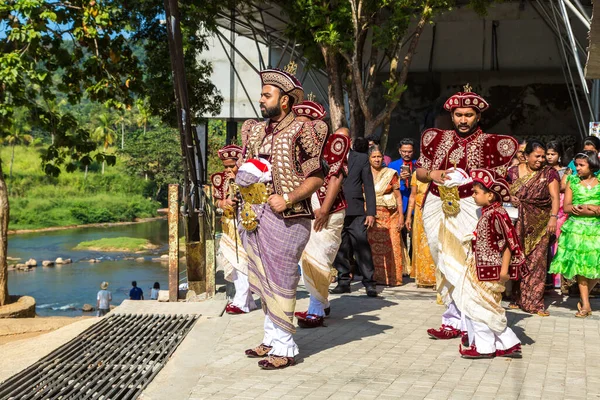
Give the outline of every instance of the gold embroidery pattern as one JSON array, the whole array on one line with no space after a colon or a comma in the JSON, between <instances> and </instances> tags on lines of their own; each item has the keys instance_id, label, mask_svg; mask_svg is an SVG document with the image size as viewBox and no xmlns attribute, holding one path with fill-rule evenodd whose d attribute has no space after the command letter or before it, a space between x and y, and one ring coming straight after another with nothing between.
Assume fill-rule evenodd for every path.
<instances>
[{"instance_id":1,"label":"gold embroidery pattern","mask_svg":"<svg viewBox=\"0 0 600 400\"><path fill-rule=\"evenodd\" d=\"M281 195L284 193L290 192L300 185L303 179L298 173L295 167L294 139L302 127L302 123L295 121L275 137L271 154L272 172L274 187L277 193Z\"/></svg>"},{"instance_id":2,"label":"gold embroidery pattern","mask_svg":"<svg viewBox=\"0 0 600 400\"><path fill-rule=\"evenodd\" d=\"M509 157L513 155L516 151L516 147L514 141L515 140L510 139L506 138L508 139L503 139L499 140L497 144L497 148L500 154L504 157Z\"/></svg>"},{"instance_id":3,"label":"gold embroidery pattern","mask_svg":"<svg viewBox=\"0 0 600 400\"><path fill-rule=\"evenodd\" d=\"M423 132L422 141L422 146L427 146L430 144L437 134L438 133L434 130L429 130L424 133Z\"/></svg>"},{"instance_id":4,"label":"gold embroidery pattern","mask_svg":"<svg viewBox=\"0 0 600 400\"><path fill-rule=\"evenodd\" d=\"M432 164L431 168L434 170L440 169L443 163L447 156L449 151L455 143L455 136L453 131L448 130L443 132L443 135L436 150Z\"/></svg>"},{"instance_id":5,"label":"gold embroidery pattern","mask_svg":"<svg viewBox=\"0 0 600 400\"><path fill-rule=\"evenodd\" d=\"M455 217L460 211L460 198L457 185L453 187L437 186L440 194L440 198L442 202L442 210L446 217Z\"/></svg>"},{"instance_id":6,"label":"gold embroidery pattern","mask_svg":"<svg viewBox=\"0 0 600 400\"><path fill-rule=\"evenodd\" d=\"M485 143L487 139L490 135L482 133L479 133L476 138L468 143L467 148L467 166L469 169L480 168L487 166L484 159L484 153Z\"/></svg>"},{"instance_id":7,"label":"gold embroidery pattern","mask_svg":"<svg viewBox=\"0 0 600 400\"><path fill-rule=\"evenodd\" d=\"M453 165L455 165L459 163L465 156L465 149L462 145L458 145L460 146L451 152L449 158L448 156L448 161Z\"/></svg>"}]
</instances>

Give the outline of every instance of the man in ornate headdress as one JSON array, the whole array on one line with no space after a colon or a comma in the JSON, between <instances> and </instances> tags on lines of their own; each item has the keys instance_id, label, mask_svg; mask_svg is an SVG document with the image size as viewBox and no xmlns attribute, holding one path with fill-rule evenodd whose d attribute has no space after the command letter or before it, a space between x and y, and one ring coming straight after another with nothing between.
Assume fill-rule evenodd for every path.
<instances>
[{"instance_id":1,"label":"man in ornate headdress","mask_svg":"<svg viewBox=\"0 0 600 400\"><path fill-rule=\"evenodd\" d=\"M478 126L482 112L489 108L489 104L466 85L464 92L459 92L448 99L443 108L451 114L454 130L427 129L422 135L420 157L417 163L417 178L423 182L431 182L423 207L423 223L430 247L432 257L437 267L437 289L447 307L442 317L442 326L438 329L429 329L428 334L435 339L451 339L461 336L465 330L461 323L461 313L456 304L460 304L460 292L454 290L466 270L466 260L470 242L464 238L473 232L477 223L477 207L472 197L472 181L469 174L472 169L481 168L492 170L504 176L510 162L518 147L518 142L512 137L508 136L484 133Z\"/></svg>"},{"instance_id":2,"label":"man in ornate headdress","mask_svg":"<svg viewBox=\"0 0 600 400\"><path fill-rule=\"evenodd\" d=\"M350 138L342 133L334 133L328 137L323 152L323 160L330 166L323 186L311 196L311 202L315 216L309 241L304 250L301 260L302 273L305 285L310 294L308 311L295 313L300 327L305 328L311 328L323 326L324 317L329 314L328 292L331 276L331 267L336 256L341 242L341 236L347 204L342 191L343 176L347 173L347 157L350 146ZM313 101L308 95L310 99L292 107L298 121L322 120L325 116L326 112L323 106Z\"/></svg>"},{"instance_id":3,"label":"man in ornate headdress","mask_svg":"<svg viewBox=\"0 0 600 400\"><path fill-rule=\"evenodd\" d=\"M217 263L223 267L225 279L235 284L235 296L225 309L228 314L240 314L249 312L257 308L256 304L250 291L248 279L248 260L237 231L237 205L238 201L234 182L238 168L237 163L242 153L242 147L235 145L228 145L218 150L218 155L223 164L224 171L210 175L213 188L213 195L216 200L217 207L222 211L221 222L223 234L220 239L217 257Z\"/></svg>"},{"instance_id":4,"label":"man in ornate headdress","mask_svg":"<svg viewBox=\"0 0 600 400\"><path fill-rule=\"evenodd\" d=\"M292 335L295 331L293 320L295 308L297 286L299 279L298 265L303 250L309 239L313 214L310 199L311 195L323 185L324 179L321 162L322 151L328 131L327 125L319 120L307 122L297 121L292 110L293 105L302 102L304 94L301 84L293 75L293 70L268 69L260 73L262 84L260 107L265 121L261 122L250 120L245 122L242 128L242 136L244 144L244 162L236 177L244 202L241 218L242 229L242 241L249 258L249 278L251 290L260 296L265 316L263 341L259 346L245 351L248 357L267 357L259 362L260 367L266 369L284 368L294 364L298 349ZM265 173L270 170L270 181L265 181Z\"/></svg>"}]
</instances>

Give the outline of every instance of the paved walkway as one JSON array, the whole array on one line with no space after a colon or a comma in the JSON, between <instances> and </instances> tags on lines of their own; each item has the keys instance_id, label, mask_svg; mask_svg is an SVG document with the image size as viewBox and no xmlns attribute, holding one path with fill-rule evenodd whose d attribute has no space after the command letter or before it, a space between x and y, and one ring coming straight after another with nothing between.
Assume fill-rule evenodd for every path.
<instances>
[{"instance_id":1,"label":"paved walkway","mask_svg":"<svg viewBox=\"0 0 600 400\"><path fill-rule=\"evenodd\" d=\"M600 398L600 319L596 316L581 320L573 317L576 299L564 303L562 297L556 294L549 298L551 316L544 318L520 312L508 311L509 323L524 343L522 359L465 360L460 358L458 351L458 339L442 341L428 339L426 328L439 326L443 306L437 305L433 291L409 285L398 288L385 289L379 298L368 298L360 285L355 286L352 294L332 297L332 315L326 321L327 327L298 331L295 338L300 348L299 364L281 371L262 371L256 366L257 360L244 357L244 350L261 343L263 313L259 311L248 314L209 319L200 324L203 338L190 339L205 344L201 348L191 347L177 354L189 353L185 374L188 382L194 381L192 389L186 389L185 379L173 382L173 377L185 372L176 365L185 365L175 357L145 392L144 399L160 398L167 393L171 393L170 399L182 398L197 399L251 399L255 398L320 399L583 399ZM297 310L305 310L308 304L307 293L300 289ZM591 305L600 310L600 301ZM192 338L200 334L200 325L199 332L188 334Z\"/></svg>"}]
</instances>

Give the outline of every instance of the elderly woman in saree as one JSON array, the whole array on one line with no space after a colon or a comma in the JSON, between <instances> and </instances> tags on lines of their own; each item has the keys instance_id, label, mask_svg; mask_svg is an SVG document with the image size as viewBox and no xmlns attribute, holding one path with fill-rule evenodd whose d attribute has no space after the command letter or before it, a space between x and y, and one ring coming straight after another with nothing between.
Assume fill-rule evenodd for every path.
<instances>
[{"instance_id":1,"label":"elderly woman in saree","mask_svg":"<svg viewBox=\"0 0 600 400\"><path fill-rule=\"evenodd\" d=\"M368 238L372 251L374 266L374 279L380 284L392 286L402 285L403 266L406 251L400 235L404 222L402 199L399 189L399 179L396 171L383 166L383 154L379 147L375 145L369 148L369 159L375 187L376 201L376 224L368 230Z\"/></svg>"},{"instance_id":2,"label":"elderly woman in saree","mask_svg":"<svg viewBox=\"0 0 600 400\"><path fill-rule=\"evenodd\" d=\"M514 300L508 307L513 308L520 308L527 312L544 316L549 315L544 305L544 293L548 259L547 255L551 236L555 234L560 203L560 178L556 169L545 164L546 146L538 140L529 140L524 151L526 162L510 168L508 172L508 179L511 183L510 191L512 204L518 208L519 214L516 226L518 236L525 253L527 266L531 273L522 279L514 293Z\"/></svg>"}]
</instances>

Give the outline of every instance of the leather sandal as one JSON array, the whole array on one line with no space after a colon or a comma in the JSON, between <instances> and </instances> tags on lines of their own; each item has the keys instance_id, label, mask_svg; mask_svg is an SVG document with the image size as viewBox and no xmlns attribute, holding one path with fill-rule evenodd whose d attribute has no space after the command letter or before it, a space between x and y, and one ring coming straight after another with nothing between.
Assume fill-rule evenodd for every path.
<instances>
[{"instance_id":1,"label":"leather sandal","mask_svg":"<svg viewBox=\"0 0 600 400\"><path fill-rule=\"evenodd\" d=\"M541 317L546 317L550 316L550 313L547 311L542 309L537 311L537 315Z\"/></svg>"},{"instance_id":2,"label":"leather sandal","mask_svg":"<svg viewBox=\"0 0 600 400\"><path fill-rule=\"evenodd\" d=\"M262 358L268 356L269 351L272 349L272 346L268 346L264 344L261 343L260 345L252 349L249 349L245 350L245 355L250 358Z\"/></svg>"},{"instance_id":3,"label":"leather sandal","mask_svg":"<svg viewBox=\"0 0 600 400\"><path fill-rule=\"evenodd\" d=\"M578 318L587 318L587 317L592 315L592 310L588 311L581 309L574 315Z\"/></svg>"},{"instance_id":4,"label":"leather sandal","mask_svg":"<svg viewBox=\"0 0 600 400\"><path fill-rule=\"evenodd\" d=\"M291 366L295 365L295 361L294 357L277 356L271 355L266 359L262 360L258 362L259 367L266 370L282 369Z\"/></svg>"}]
</instances>

